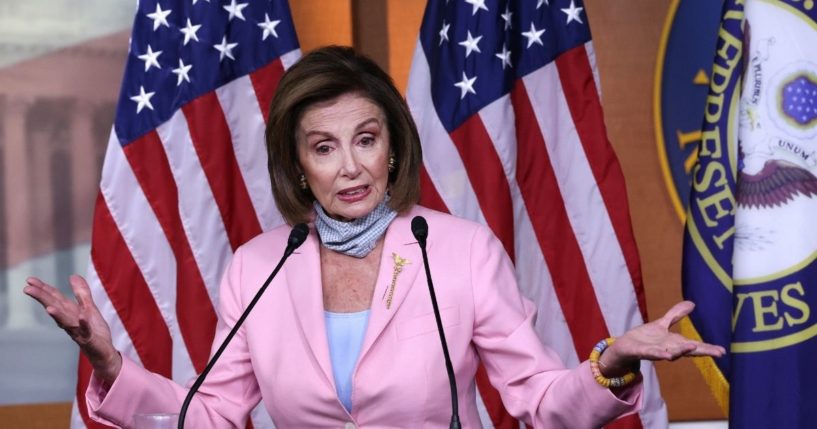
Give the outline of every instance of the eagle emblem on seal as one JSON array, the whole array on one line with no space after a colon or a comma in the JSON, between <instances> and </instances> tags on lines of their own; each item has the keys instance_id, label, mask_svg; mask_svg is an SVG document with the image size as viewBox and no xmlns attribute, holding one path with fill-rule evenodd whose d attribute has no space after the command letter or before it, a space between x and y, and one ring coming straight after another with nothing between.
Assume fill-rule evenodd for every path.
<instances>
[{"instance_id":1,"label":"eagle emblem on seal","mask_svg":"<svg viewBox=\"0 0 817 429\"><path fill-rule=\"evenodd\" d=\"M740 165L737 180L737 202L740 206L752 208L769 208L781 206L789 202L797 195L808 197L817 196L817 178L810 168L817 168L817 80L817 65L803 62L793 62L779 69L770 78L766 65L773 52L775 38L767 38L754 45L750 45L751 27L747 21L745 32L745 46L754 46L753 52L746 56L744 90L741 98L740 129Z\"/></svg>"}]
</instances>

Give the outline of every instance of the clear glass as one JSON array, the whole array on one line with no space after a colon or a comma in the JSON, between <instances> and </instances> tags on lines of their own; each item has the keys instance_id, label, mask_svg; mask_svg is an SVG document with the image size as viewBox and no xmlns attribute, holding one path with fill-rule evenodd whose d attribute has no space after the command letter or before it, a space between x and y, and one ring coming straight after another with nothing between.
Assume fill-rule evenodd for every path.
<instances>
[{"instance_id":1,"label":"clear glass","mask_svg":"<svg viewBox=\"0 0 817 429\"><path fill-rule=\"evenodd\" d=\"M148 414L136 414L134 417L134 429L176 429L178 424L178 414L172 413L152 413Z\"/></svg>"}]
</instances>

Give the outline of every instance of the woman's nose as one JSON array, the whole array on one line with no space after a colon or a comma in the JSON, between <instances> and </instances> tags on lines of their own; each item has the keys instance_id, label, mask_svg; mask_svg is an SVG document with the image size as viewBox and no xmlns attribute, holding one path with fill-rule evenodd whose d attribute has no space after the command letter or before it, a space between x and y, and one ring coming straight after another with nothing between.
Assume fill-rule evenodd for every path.
<instances>
[{"instance_id":1,"label":"woman's nose","mask_svg":"<svg viewBox=\"0 0 817 429\"><path fill-rule=\"evenodd\" d=\"M348 177L353 178L360 174L361 169L359 161L356 155L353 150L349 149L344 150L342 166L342 174Z\"/></svg>"}]
</instances>

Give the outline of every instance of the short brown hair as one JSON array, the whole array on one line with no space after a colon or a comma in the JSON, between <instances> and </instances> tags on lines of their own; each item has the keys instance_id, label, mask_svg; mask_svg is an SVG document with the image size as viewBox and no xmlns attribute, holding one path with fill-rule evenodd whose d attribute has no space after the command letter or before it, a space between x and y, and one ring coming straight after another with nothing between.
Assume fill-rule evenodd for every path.
<instances>
[{"instance_id":1,"label":"short brown hair","mask_svg":"<svg viewBox=\"0 0 817 429\"><path fill-rule=\"evenodd\" d=\"M405 101L388 75L370 59L348 47L328 46L310 52L290 68L282 77L271 104L265 135L268 155L268 165L273 194L277 207L286 222L292 224L309 221L314 197L309 191L300 189L299 177L301 173L296 147L296 131L303 112L316 103L330 100L347 93L357 93L370 100L381 108L385 115L390 139L390 148L396 160L395 172L389 174L390 195L389 206L399 213L407 211L419 200L420 192L419 171L422 160L421 146L417 130Z\"/></svg>"}]
</instances>

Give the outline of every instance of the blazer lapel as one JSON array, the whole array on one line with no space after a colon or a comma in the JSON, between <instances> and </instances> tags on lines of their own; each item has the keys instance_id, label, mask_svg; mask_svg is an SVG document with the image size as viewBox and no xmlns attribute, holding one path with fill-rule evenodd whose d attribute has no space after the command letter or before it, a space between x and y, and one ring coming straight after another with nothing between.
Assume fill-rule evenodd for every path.
<instances>
[{"instance_id":1,"label":"blazer lapel","mask_svg":"<svg viewBox=\"0 0 817 429\"><path fill-rule=\"evenodd\" d=\"M388 229L385 236L379 271L371 306L370 318L358 361L359 363L382 333L400 307L414 283L418 273L424 272L422 254L416 240L411 233L409 216L397 216Z\"/></svg>"},{"instance_id":2,"label":"blazer lapel","mask_svg":"<svg viewBox=\"0 0 817 429\"><path fill-rule=\"evenodd\" d=\"M292 255L286 269L287 285L295 314L303 336L330 386L335 390L334 379L331 366L325 322L323 303L319 242L316 237L317 233L313 230L299 250Z\"/></svg>"}]
</instances>

